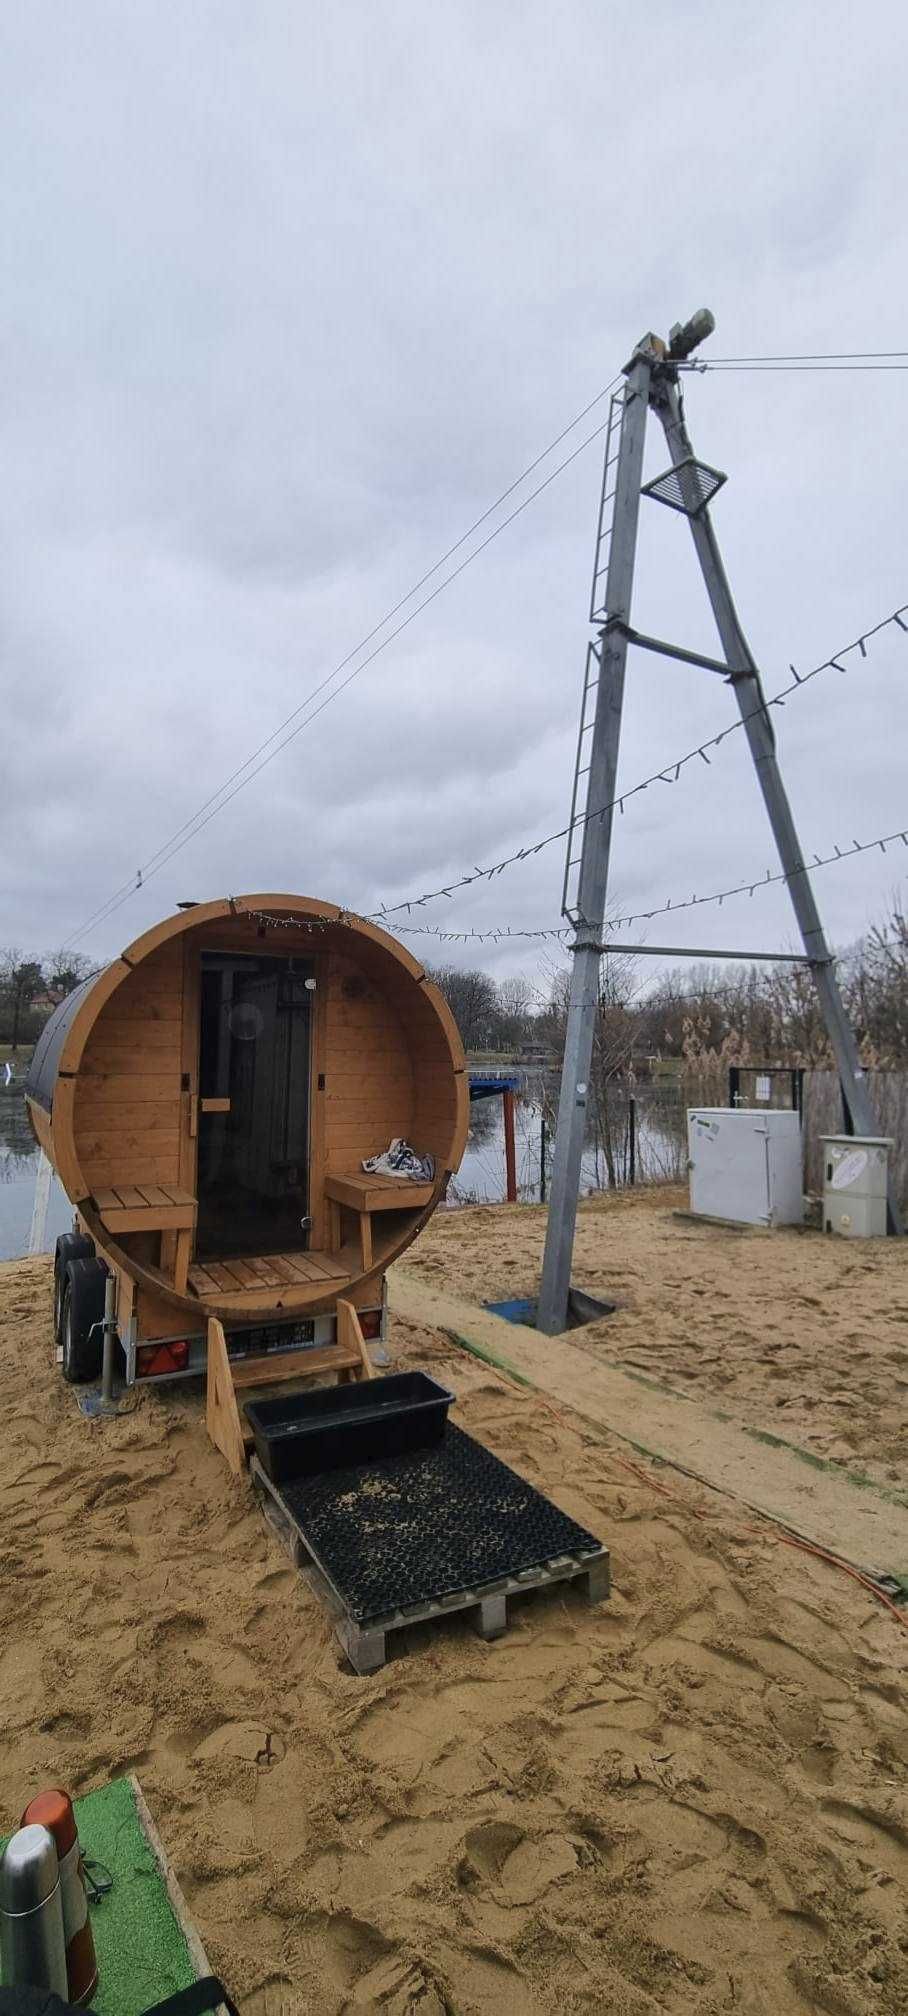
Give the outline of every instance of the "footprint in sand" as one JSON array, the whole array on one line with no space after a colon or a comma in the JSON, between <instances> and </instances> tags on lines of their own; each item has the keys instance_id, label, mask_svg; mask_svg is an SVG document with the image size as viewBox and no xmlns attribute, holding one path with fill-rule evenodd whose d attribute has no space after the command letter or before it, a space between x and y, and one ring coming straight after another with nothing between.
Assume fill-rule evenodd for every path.
<instances>
[{"instance_id":1,"label":"footprint in sand","mask_svg":"<svg viewBox=\"0 0 908 2016\"><path fill-rule=\"evenodd\" d=\"M134 1497L136 1488L136 1479L127 1471L112 1471L95 1480L85 1492L83 1503L86 1512L94 1509L102 1502L117 1502L125 1497Z\"/></svg>"},{"instance_id":2,"label":"footprint in sand","mask_svg":"<svg viewBox=\"0 0 908 2016\"><path fill-rule=\"evenodd\" d=\"M258 1578L254 1585L257 1590L273 1593L282 1593L292 1585L297 1586L299 1577L290 1569L279 1568L268 1572Z\"/></svg>"},{"instance_id":3,"label":"footprint in sand","mask_svg":"<svg viewBox=\"0 0 908 2016\"><path fill-rule=\"evenodd\" d=\"M292 2001L292 1980L288 1974L275 1974L251 1991L244 1994L243 2005L245 2016L286 2016Z\"/></svg>"},{"instance_id":4,"label":"footprint in sand","mask_svg":"<svg viewBox=\"0 0 908 2016\"><path fill-rule=\"evenodd\" d=\"M857 1845L872 1847L879 1853L882 1846L894 1844L897 1851L896 1865L903 1877L908 1871L908 1822L903 1818L866 1804L841 1798L828 1798L822 1801L823 1810L831 1817L836 1831L845 1839Z\"/></svg>"},{"instance_id":5,"label":"footprint in sand","mask_svg":"<svg viewBox=\"0 0 908 2016\"><path fill-rule=\"evenodd\" d=\"M376 1926L350 1912L338 1912L323 1918L317 1928L319 1953L332 1987L345 1993L355 1981L395 1953L391 1943Z\"/></svg>"},{"instance_id":6,"label":"footprint in sand","mask_svg":"<svg viewBox=\"0 0 908 2016\"><path fill-rule=\"evenodd\" d=\"M179 1612L154 1622L150 1631L150 1649L172 1652L186 1652L197 1641L203 1639L207 1628L204 1620L199 1614L191 1612Z\"/></svg>"},{"instance_id":7,"label":"footprint in sand","mask_svg":"<svg viewBox=\"0 0 908 2016\"><path fill-rule=\"evenodd\" d=\"M556 1882L577 1871L578 1863L577 1851L566 1837L555 1831L533 1838L513 1823L494 1821L469 1831L464 1840L464 1852L458 1867L458 1881L465 1890L492 1889L505 1904L516 1906L533 1904Z\"/></svg>"}]
</instances>

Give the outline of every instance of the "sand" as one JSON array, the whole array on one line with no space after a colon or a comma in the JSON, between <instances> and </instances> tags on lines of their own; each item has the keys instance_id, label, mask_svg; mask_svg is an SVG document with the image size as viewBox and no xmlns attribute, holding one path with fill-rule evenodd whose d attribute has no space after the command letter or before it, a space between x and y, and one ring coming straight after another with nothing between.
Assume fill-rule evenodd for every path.
<instances>
[{"instance_id":1,"label":"sand","mask_svg":"<svg viewBox=\"0 0 908 2016\"><path fill-rule=\"evenodd\" d=\"M652 1378L590 1354L571 1341L577 1331L553 1340L525 1324L508 1321L419 1277L394 1268L388 1287L393 1315L448 1334L455 1343L578 1417L598 1435L679 1471L751 1513L756 1512L908 1599L908 1493L873 1483L862 1474L805 1451L775 1435L739 1423L710 1399L683 1394Z\"/></svg>"},{"instance_id":2,"label":"sand","mask_svg":"<svg viewBox=\"0 0 908 2016\"><path fill-rule=\"evenodd\" d=\"M688 1199L685 1189L654 1188L586 1200L580 1208L573 1282L619 1305L614 1316L571 1333L572 1344L605 1359L629 1366L688 1394L712 1398L738 1420L762 1428L896 1489L908 1483L908 1245L894 1240L850 1241L795 1229L735 1230L678 1216ZM403 1264L420 1278L482 1301L536 1295L546 1214L534 1206L440 1211Z\"/></svg>"},{"instance_id":3,"label":"sand","mask_svg":"<svg viewBox=\"0 0 908 2016\"><path fill-rule=\"evenodd\" d=\"M368 1680L346 1671L323 1613L278 1546L250 1496L206 1442L197 1390L139 1395L133 1413L110 1423L87 1422L51 1362L49 1264L23 1261L0 1268L1 1545L0 1680L7 1732L0 1762L0 1816L12 1820L37 1784L58 1780L81 1792L130 1767L137 1772L212 1961L248 2013L386 2011L391 2016L545 2016L545 2012L725 2012L893 2016L908 2009L908 1693L905 1631L870 1595L839 1572L780 1545L717 1498L598 1439L572 1416L506 1384L437 1335L397 1321L394 1352L443 1376L458 1392L457 1419L611 1545L615 1588L610 1604L591 1610L577 1591L525 1599L506 1639L486 1646L461 1618L406 1633L398 1658ZM492 1212L437 1225L425 1258L475 1254L484 1219L497 1246L503 1221ZM683 1277L684 1235L667 1232L666 1275Z\"/></svg>"}]
</instances>

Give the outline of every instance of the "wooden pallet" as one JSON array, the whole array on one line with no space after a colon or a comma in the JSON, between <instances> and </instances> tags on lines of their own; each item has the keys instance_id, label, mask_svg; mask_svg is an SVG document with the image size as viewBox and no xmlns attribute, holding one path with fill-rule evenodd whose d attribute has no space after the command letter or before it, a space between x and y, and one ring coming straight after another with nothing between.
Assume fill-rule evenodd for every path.
<instances>
[{"instance_id":1,"label":"wooden pallet","mask_svg":"<svg viewBox=\"0 0 908 2016\"><path fill-rule=\"evenodd\" d=\"M590 1604L605 1600L610 1594L610 1557L606 1547L580 1560L568 1555L476 1587L396 1610L362 1625L353 1617L284 1500L279 1487L269 1479L255 1455L250 1464L251 1479L269 1521L296 1567L301 1571L331 1617L338 1641L357 1674L370 1674L387 1663L387 1636L410 1625L467 1611L479 1635L486 1640L498 1638L508 1630L508 1600L532 1590L578 1581L585 1583Z\"/></svg>"},{"instance_id":2,"label":"wooden pallet","mask_svg":"<svg viewBox=\"0 0 908 2016\"><path fill-rule=\"evenodd\" d=\"M340 1383L375 1377L356 1309L342 1298L337 1302L337 1338L335 1343L231 1360L223 1326L217 1318L209 1318L207 1340L206 1428L210 1439L225 1457L234 1474L242 1474L252 1440L251 1430L237 1403L237 1391L251 1393L260 1389L335 1375Z\"/></svg>"}]
</instances>

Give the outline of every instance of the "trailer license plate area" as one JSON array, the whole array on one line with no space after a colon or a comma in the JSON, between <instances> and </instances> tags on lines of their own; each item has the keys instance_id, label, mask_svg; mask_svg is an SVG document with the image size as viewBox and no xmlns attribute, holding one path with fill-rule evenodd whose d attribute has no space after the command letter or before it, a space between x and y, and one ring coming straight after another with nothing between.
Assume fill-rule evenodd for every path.
<instances>
[{"instance_id":1,"label":"trailer license plate area","mask_svg":"<svg viewBox=\"0 0 908 2016\"><path fill-rule=\"evenodd\" d=\"M306 1319L290 1325L274 1326L261 1326L232 1333L228 1340L228 1353L231 1358L258 1357L271 1353L301 1348L314 1342L315 1326L313 1319Z\"/></svg>"}]
</instances>

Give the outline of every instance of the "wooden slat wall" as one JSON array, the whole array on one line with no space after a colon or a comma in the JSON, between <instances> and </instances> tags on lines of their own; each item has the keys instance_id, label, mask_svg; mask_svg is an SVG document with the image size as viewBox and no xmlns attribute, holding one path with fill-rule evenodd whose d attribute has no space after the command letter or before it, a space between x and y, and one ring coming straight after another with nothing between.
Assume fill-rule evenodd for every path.
<instances>
[{"instance_id":1,"label":"wooden slat wall","mask_svg":"<svg viewBox=\"0 0 908 2016\"><path fill-rule=\"evenodd\" d=\"M164 946L135 969L103 1009L89 1037L76 1083L75 1130L80 1163L91 1189L142 1182L178 1183L181 1122L180 1086L183 949L179 939Z\"/></svg>"},{"instance_id":2,"label":"wooden slat wall","mask_svg":"<svg viewBox=\"0 0 908 2016\"><path fill-rule=\"evenodd\" d=\"M328 961L324 1064L326 1077L325 1106L326 1167L329 1173L356 1171L363 1158L382 1151L394 1135L411 1136L414 1110L414 1076L408 1036L396 1001L388 992L386 975L373 979L360 964L335 952ZM345 991L345 982L352 982L355 992Z\"/></svg>"},{"instance_id":3,"label":"wooden slat wall","mask_svg":"<svg viewBox=\"0 0 908 2016\"><path fill-rule=\"evenodd\" d=\"M419 1152L433 1152L442 1168L447 1166L457 1118L457 1094L448 1046L431 1005L419 988L410 986L401 1000L401 1011L414 1063L415 1094L412 1144Z\"/></svg>"},{"instance_id":4,"label":"wooden slat wall","mask_svg":"<svg viewBox=\"0 0 908 2016\"><path fill-rule=\"evenodd\" d=\"M377 948L359 945L356 960L335 947L321 947L323 1048L313 1067L326 1073L325 1093L312 1092L324 1115L325 1173L355 1172L365 1157L382 1151L394 1135L404 1134L418 1150L433 1152L444 1166L456 1125L456 1098L446 1040L420 988ZM186 1184L180 1158L182 1126L180 1077L187 1064L180 1051L183 998L183 947L177 939L144 961L113 995L91 1032L75 1087L75 1126L80 1162L90 1189L145 1182ZM312 1205L317 1214L320 1203L320 1173L314 1165ZM318 1163L318 1128L313 1114L314 1163Z\"/></svg>"}]
</instances>

